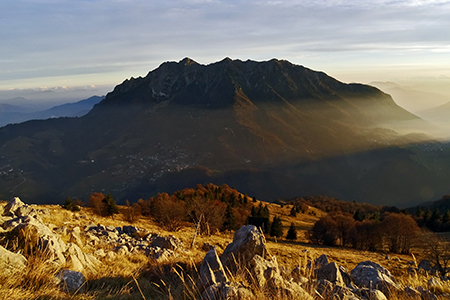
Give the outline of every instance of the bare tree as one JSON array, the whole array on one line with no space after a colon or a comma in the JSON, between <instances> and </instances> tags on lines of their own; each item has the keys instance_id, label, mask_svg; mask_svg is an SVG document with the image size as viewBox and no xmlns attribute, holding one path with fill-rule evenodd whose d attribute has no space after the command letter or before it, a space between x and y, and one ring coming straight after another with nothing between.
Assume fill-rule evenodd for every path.
<instances>
[{"instance_id":1,"label":"bare tree","mask_svg":"<svg viewBox=\"0 0 450 300\"><path fill-rule=\"evenodd\" d=\"M442 236L432 232L424 232L421 237L421 244L423 248L425 254L428 259L434 265L437 270L442 276L446 276L449 270L450 264L450 243L443 238Z\"/></svg>"}]
</instances>

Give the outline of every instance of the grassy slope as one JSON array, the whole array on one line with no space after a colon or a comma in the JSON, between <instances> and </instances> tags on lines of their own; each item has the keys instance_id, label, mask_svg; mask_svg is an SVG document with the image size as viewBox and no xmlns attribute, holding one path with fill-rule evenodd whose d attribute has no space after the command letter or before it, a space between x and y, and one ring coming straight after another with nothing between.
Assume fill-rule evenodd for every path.
<instances>
[{"instance_id":1,"label":"grassy slope","mask_svg":"<svg viewBox=\"0 0 450 300\"><path fill-rule=\"evenodd\" d=\"M197 276L196 270L207 251L201 249L204 243L216 245L220 254L232 240L234 233L217 233L211 236L198 236L194 248L189 248L195 230L191 224L176 232L168 232L161 228L148 218L143 217L133 225L164 236L173 235L183 241L188 251L178 251L179 256L171 259L168 263L160 264L150 260L143 255L122 256L118 259L113 260L103 259L103 263L96 274L85 274L88 280L87 293L74 296L72 299L145 299L178 299L196 297L201 292L191 284ZM287 241L283 238L276 241L272 238L267 239L268 247L272 254L276 255L279 263L289 272L298 264L304 269L308 259L313 259L325 253L330 261L334 261L350 270L362 261L369 260L379 263L387 268L396 276L399 281L415 286L426 284L427 277L412 277L407 274L407 261L412 260L412 256L397 255L400 261L385 260L385 254L349 249L342 249L308 244L305 238L305 233L324 212L310 208L317 215L305 214L299 214L294 218L289 215L291 206L282 207L276 204L264 203L268 205L272 218L275 214L281 217L285 236L291 221L297 225L300 238L294 242ZM51 282L51 278L58 270L36 257L29 259L29 266L22 275L7 279L0 287L0 295L9 299L66 299L67 295L57 289ZM95 216L90 208L82 208L81 212L75 213L64 210L58 206L48 205L40 207L48 208L52 213L44 218L44 222L53 224L57 227L65 226L71 228L75 226L83 226L90 223L117 226L130 225L124 220L122 215L117 215L114 219ZM96 249L84 248L86 252L92 252ZM67 242L69 237L62 237ZM419 253L415 258L420 259ZM139 287L143 291L142 297Z\"/></svg>"}]
</instances>

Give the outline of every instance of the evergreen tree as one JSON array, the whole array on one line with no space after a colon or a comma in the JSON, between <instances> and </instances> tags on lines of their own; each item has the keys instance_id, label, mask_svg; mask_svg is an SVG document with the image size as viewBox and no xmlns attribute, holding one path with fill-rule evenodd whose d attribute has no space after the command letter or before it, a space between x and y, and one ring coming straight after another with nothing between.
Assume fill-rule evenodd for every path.
<instances>
[{"instance_id":1,"label":"evergreen tree","mask_svg":"<svg viewBox=\"0 0 450 300\"><path fill-rule=\"evenodd\" d=\"M416 211L415 216L419 218L422 216L423 212L422 208L419 206L418 207Z\"/></svg>"},{"instance_id":2,"label":"evergreen tree","mask_svg":"<svg viewBox=\"0 0 450 300\"><path fill-rule=\"evenodd\" d=\"M354 215L353 218L357 221L363 221L365 217L361 212L360 210L357 210Z\"/></svg>"},{"instance_id":3,"label":"evergreen tree","mask_svg":"<svg viewBox=\"0 0 450 300\"><path fill-rule=\"evenodd\" d=\"M290 216L295 217L297 216L297 210L295 206L294 205L290 211Z\"/></svg>"},{"instance_id":4,"label":"evergreen tree","mask_svg":"<svg viewBox=\"0 0 450 300\"><path fill-rule=\"evenodd\" d=\"M228 204L226 209L225 216L225 220L222 226L222 230L236 230L236 223L232 208L230 204Z\"/></svg>"},{"instance_id":5,"label":"evergreen tree","mask_svg":"<svg viewBox=\"0 0 450 300\"><path fill-rule=\"evenodd\" d=\"M80 211L80 207L74 203L70 196L65 200L65 204L61 205L64 209L69 210L74 212L75 211Z\"/></svg>"},{"instance_id":6,"label":"evergreen tree","mask_svg":"<svg viewBox=\"0 0 450 300\"><path fill-rule=\"evenodd\" d=\"M270 229L270 236L276 237L280 237L283 236L282 225L281 219L279 217L275 216L273 219Z\"/></svg>"},{"instance_id":7,"label":"evergreen tree","mask_svg":"<svg viewBox=\"0 0 450 300\"><path fill-rule=\"evenodd\" d=\"M293 241L297 239L297 233L294 223L292 222L289 229L287 233L286 239L291 240Z\"/></svg>"},{"instance_id":8,"label":"evergreen tree","mask_svg":"<svg viewBox=\"0 0 450 300\"><path fill-rule=\"evenodd\" d=\"M445 224L449 222L450 220L450 210L448 209L447 209L444 214L443 216L442 223Z\"/></svg>"},{"instance_id":9,"label":"evergreen tree","mask_svg":"<svg viewBox=\"0 0 450 300\"><path fill-rule=\"evenodd\" d=\"M112 216L119 213L118 208L115 201L111 195L112 194L108 194L102 201L104 203L105 209L105 214L108 216Z\"/></svg>"},{"instance_id":10,"label":"evergreen tree","mask_svg":"<svg viewBox=\"0 0 450 300\"><path fill-rule=\"evenodd\" d=\"M252 202L257 202L257 201L256 197L253 197Z\"/></svg>"}]
</instances>

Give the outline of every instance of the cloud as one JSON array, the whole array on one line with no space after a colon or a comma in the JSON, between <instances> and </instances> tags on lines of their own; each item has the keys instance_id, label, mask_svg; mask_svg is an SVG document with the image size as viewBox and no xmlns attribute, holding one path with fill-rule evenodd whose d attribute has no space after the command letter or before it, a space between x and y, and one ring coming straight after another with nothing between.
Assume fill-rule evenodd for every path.
<instances>
[{"instance_id":1,"label":"cloud","mask_svg":"<svg viewBox=\"0 0 450 300\"><path fill-rule=\"evenodd\" d=\"M342 0L306 1L181 0L167 1L121 0L87 0L83 1L55 0L5 0L0 3L0 38L3 42L0 51L0 89L21 78L53 77L89 74L103 74L107 76L124 76L136 71L136 76L143 75L163 61L176 60L189 56L204 64L227 56L238 58L266 59L277 57L292 60L301 59L313 63L327 61L332 64L351 64L356 61L368 65L376 63L381 59L395 63L399 56L406 56L411 62L436 63L436 53L448 53L450 20L448 16L450 9L449 1L435 0L397 1L393 0L355 1Z\"/></svg>"}]
</instances>

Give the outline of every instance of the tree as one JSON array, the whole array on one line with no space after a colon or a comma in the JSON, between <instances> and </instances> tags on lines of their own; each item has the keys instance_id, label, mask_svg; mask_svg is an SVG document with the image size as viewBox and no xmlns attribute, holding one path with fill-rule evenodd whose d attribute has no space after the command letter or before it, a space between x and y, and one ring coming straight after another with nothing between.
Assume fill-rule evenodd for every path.
<instances>
[{"instance_id":1,"label":"tree","mask_svg":"<svg viewBox=\"0 0 450 300\"><path fill-rule=\"evenodd\" d=\"M296 228L293 222L292 222L289 229L287 233L286 239L291 240L292 240L292 241L297 239L297 233Z\"/></svg>"},{"instance_id":2,"label":"tree","mask_svg":"<svg viewBox=\"0 0 450 300\"><path fill-rule=\"evenodd\" d=\"M434 265L436 269L440 272L441 276L445 277L449 270L450 264L450 243L446 241L443 237L431 232L427 232L422 235L421 240L421 244L423 248L424 252L426 256Z\"/></svg>"},{"instance_id":3,"label":"tree","mask_svg":"<svg viewBox=\"0 0 450 300\"><path fill-rule=\"evenodd\" d=\"M281 219L277 216L276 215L273 219L270 229L270 236L275 237L279 237L283 236L282 224Z\"/></svg>"},{"instance_id":4,"label":"tree","mask_svg":"<svg viewBox=\"0 0 450 300\"><path fill-rule=\"evenodd\" d=\"M326 215L318 220L313 227L309 232L309 239L312 243L319 244L324 244L330 246L336 246L338 238L337 227L335 220L328 215Z\"/></svg>"},{"instance_id":5,"label":"tree","mask_svg":"<svg viewBox=\"0 0 450 300\"><path fill-rule=\"evenodd\" d=\"M295 217L297 216L297 210L295 206L293 206L290 211L290 216Z\"/></svg>"},{"instance_id":6,"label":"tree","mask_svg":"<svg viewBox=\"0 0 450 300\"><path fill-rule=\"evenodd\" d=\"M104 204L105 212L106 216L112 216L119 213L118 207L117 207L116 203L111 194L108 194L102 201Z\"/></svg>"},{"instance_id":7,"label":"tree","mask_svg":"<svg viewBox=\"0 0 450 300\"><path fill-rule=\"evenodd\" d=\"M73 212L77 211L80 211L80 207L77 205L75 203L71 198L72 197L68 197L65 202L66 203L60 206L65 209Z\"/></svg>"},{"instance_id":8,"label":"tree","mask_svg":"<svg viewBox=\"0 0 450 300\"><path fill-rule=\"evenodd\" d=\"M351 230L355 223L355 220L350 215L338 214L333 217L336 223L337 227L336 227L338 235L339 240L342 246L346 246L347 244L348 237Z\"/></svg>"},{"instance_id":9,"label":"tree","mask_svg":"<svg viewBox=\"0 0 450 300\"><path fill-rule=\"evenodd\" d=\"M225 213L225 221L222 226L222 230L236 230L236 224L235 217L233 211L233 210L230 204L228 204Z\"/></svg>"},{"instance_id":10,"label":"tree","mask_svg":"<svg viewBox=\"0 0 450 300\"><path fill-rule=\"evenodd\" d=\"M135 203L134 202L131 206L128 200L127 199L125 205L126 207L123 213L126 221L133 223L139 219L141 215L141 207L139 204Z\"/></svg>"},{"instance_id":11,"label":"tree","mask_svg":"<svg viewBox=\"0 0 450 300\"><path fill-rule=\"evenodd\" d=\"M404 254L409 254L411 248L417 237L420 230L417 224L411 216L402 214L392 213L387 215L381 224L381 229L383 233L390 251L395 253Z\"/></svg>"}]
</instances>

